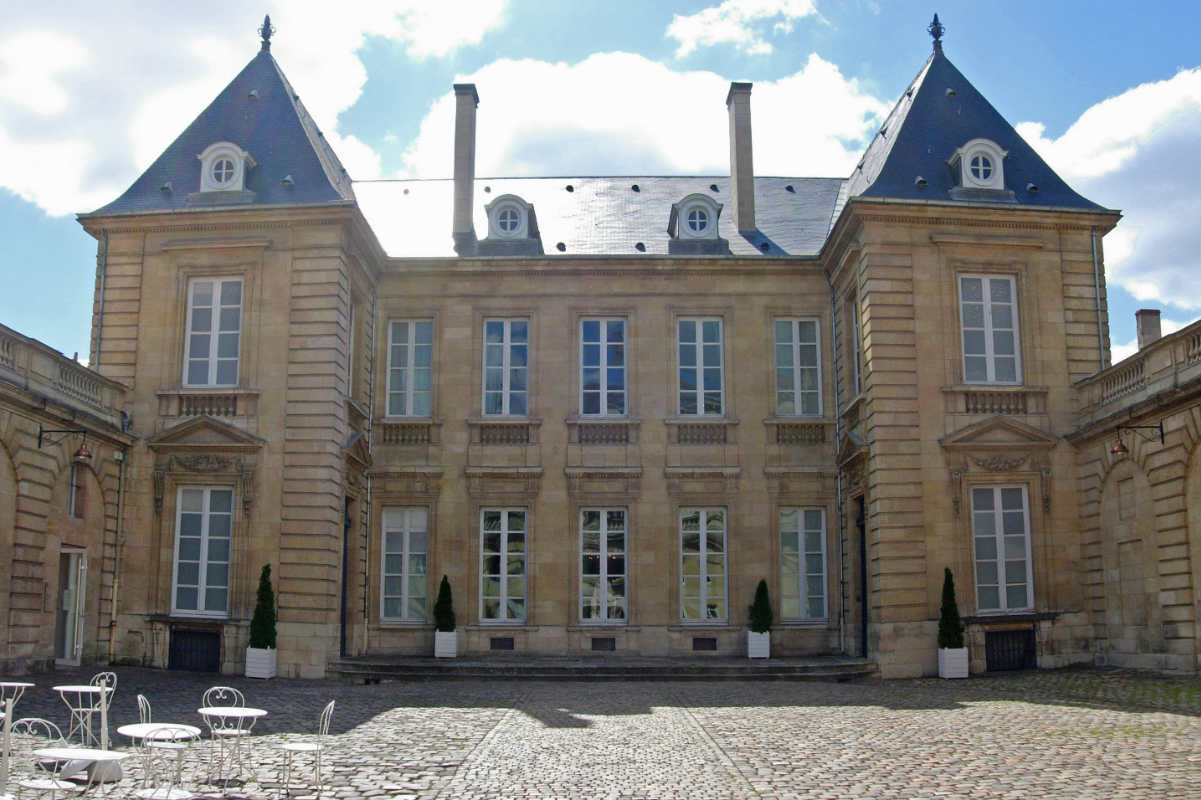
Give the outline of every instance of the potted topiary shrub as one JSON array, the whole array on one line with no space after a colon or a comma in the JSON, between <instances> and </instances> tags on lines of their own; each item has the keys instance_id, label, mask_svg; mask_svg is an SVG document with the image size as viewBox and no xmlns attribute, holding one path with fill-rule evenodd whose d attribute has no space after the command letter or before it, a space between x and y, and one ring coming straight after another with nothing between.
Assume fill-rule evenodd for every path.
<instances>
[{"instance_id":1,"label":"potted topiary shrub","mask_svg":"<svg viewBox=\"0 0 1201 800\"><path fill-rule=\"evenodd\" d=\"M966 678L969 674L968 650L964 636L964 626L960 617L956 599L952 571L945 567L938 635L938 669L940 678Z\"/></svg>"},{"instance_id":2,"label":"potted topiary shrub","mask_svg":"<svg viewBox=\"0 0 1201 800\"><path fill-rule=\"evenodd\" d=\"M457 642L456 623L453 605L452 594L448 578L444 574L440 584L437 598L434 606L435 628L435 639L434 654L436 658L453 658L457 656Z\"/></svg>"},{"instance_id":3,"label":"potted topiary shrub","mask_svg":"<svg viewBox=\"0 0 1201 800\"><path fill-rule=\"evenodd\" d=\"M275 600L270 578L271 570L269 563L262 567L257 593L256 604L250 624L249 645L246 650L246 660L245 673L247 677L258 678L272 678L276 676L277 660L276 642L277 638Z\"/></svg>"},{"instance_id":4,"label":"potted topiary shrub","mask_svg":"<svg viewBox=\"0 0 1201 800\"><path fill-rule=\"evenodd\" d=\"M749 658L770 658L770 631L774 617L769 598L767 585L765 580L761 580L757 587L753 603L749 607L749 629L747 635L747 654Z\"/></svg>"}]
</instances>

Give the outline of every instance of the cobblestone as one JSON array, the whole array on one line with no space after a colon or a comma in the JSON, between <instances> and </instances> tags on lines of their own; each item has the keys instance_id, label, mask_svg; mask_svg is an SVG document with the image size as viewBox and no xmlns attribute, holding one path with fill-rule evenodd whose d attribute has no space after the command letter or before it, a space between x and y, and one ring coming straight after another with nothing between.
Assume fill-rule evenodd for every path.
<instances>
[{"instance_id":1,"label":"cobblestone","mask_svg":"<svg viewBox=\"0 0 1201 800\"><path fill-rule=\"evenodd\" d=\"M1034 672L950 682L933 680L822 682L426 681L357 686L330 681L252 680L237 677L122 668L112 709L111 729L137 719L136 694L151 698L155 720L196 723L201 691L217 682L242 688L249 704L270 710L251 736L253 776L226 788L226 798L281 798L282 740L311 733L323 704L336 699L322 796L339 800L431 800L435 798L734 798L1201 798L1201 681L1110 670ZM48 687L87 679L90 671L61 671L31 678L38 684L20 703L17 716L42 716L65 724L66 708ZM135 764L111 797L132 796L139 768ZM203 772L199 748L185 771L193 783ZM199 786L200 796L220 796L216 787ZM308 776L306 761L296 775Z\"/></svg>"}]
</instances>

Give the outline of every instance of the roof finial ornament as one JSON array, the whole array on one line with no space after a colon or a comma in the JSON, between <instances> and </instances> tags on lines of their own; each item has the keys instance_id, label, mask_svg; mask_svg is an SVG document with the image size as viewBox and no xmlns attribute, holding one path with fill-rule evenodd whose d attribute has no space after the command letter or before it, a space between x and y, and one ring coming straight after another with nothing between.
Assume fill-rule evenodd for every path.
<instances>
[{"instance_id":1,"label":"roof finial ornament","mask_svg":"<svg viewBox=\"0 0 1201 800\"><path fill-rule=\"evenodd\" d=\"M933 48L935 53L942 54L942 45L941 38L947 28L940 23L937 12L935 13L931 24L927 28L927 32L933 37Z\"/></svg>"},{"instance_id":2,"label":"roof finial ornament","mask_svg":"<svg viewBox=\"0 0 1201 800\"><path fill-rule=\"evenodd\" d=\"M256 31L261 35L262 40L261 51L270 51L270 42L271 36L275 33L276 29L271 24L269 15L265 15L263 23Z\"/></svg>"}]
</instances>

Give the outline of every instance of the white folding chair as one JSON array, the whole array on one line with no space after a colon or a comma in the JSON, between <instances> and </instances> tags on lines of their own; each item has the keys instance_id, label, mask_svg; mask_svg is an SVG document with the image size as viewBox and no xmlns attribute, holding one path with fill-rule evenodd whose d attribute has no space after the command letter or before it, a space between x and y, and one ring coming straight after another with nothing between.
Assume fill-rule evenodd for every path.
<instances>
[{"instance_id":1,"label":"white folding chair","mask_svg":"<svg viewBox=\"0 0 1201 800\"><path fill-rule=\"evenodd\" d=\"M290 794L291 790L290 776L293 757L297 754L311 754L314 759L314 770L316 797L320 797L322 786L322 761L335 702L331 700L324 708L320 715L317 735L314 740L306 740L285 742L279 745L285 754L284 776L283 781L285 795Z\"/></svg>"},{"instance_id":2,"label":"white folding chair","mask_svg":"<svg viewBox=\"0 0 1201 800\"><path fill-rule=\"evenodd\" d=\"M17 799L23 798L32 793L49 796L53 800L59 797L83 791L84 787L61 777L61 772L68 762L40 759L32 753L40 748L68 746L60 730L53 722L39 718L23 718L12 723L10 731L13 745L13 757L10 764L16 774Z\"/></svg>"}]
</instances>

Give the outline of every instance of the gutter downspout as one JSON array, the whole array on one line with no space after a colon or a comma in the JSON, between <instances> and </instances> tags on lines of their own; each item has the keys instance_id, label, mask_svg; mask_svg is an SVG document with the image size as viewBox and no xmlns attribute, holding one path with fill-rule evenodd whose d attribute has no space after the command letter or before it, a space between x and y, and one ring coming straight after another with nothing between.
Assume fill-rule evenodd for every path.
<instances>
[{"instance_id":1,"label":"gutter downspout","mask_svg":"<svg viewBox=\"0 0 1201 800\"><path fill-rule=\"evenodd\" d=\"M1099 371L1106 370L1105 347L1102 318L1102 304L1100 292L1100 272L1097 247L1096 230L1095 226L1090 228L1090 238L1094 277L1094 289L1097 319Z\"/></svg>"},{"instance_id":2,"label":"gutter downspout","mask_svg":"<svg viewBox=\"0 0 1201 800\"><path fill-rule=\"evenodd\" d=\"M121 566L124 541L123 523L125 476L128 454L128 450L124 448L118 452L121 456L118 480L117 514L116 525L116 538L114 560L114 571L110 615L108 651L108 662L111 666L115 659L115 635L117 627L118 599L120 591Z\"/></svg>"},{"instance_id":3,"label":"gutter downspout","mask_svg":"<svg viewBox=\"0 0 1201 800\"><path fill-rule=\"evenodd\" d=\"M364 522L362 527L364 540L363 577L363 616L361 652L367 652L368 634L370 619L370 537L372 514L372 493L373 485L370 467L366 475L366 495L364 503ZM368 377L369 404L374 404L375 354L378 301L378 293L373 291L372 298L370 335L370 353ZM366 446L370 457L373 443L373 414L368 412L367 419Z\"/></svg>"},{"instance_id":4,"label":"gutter downspout","mask_svg":"<svg viewBox=\"0 0 1201 800\"><path fill-rule=\"evenodd\" d=\"M835 317L836 305L836 294L829 270L825 270L825 276L829 289L831 314L830 318L834 401L834 452L836 463L836 508L840 554L840 614L842 621L839 626L840 646L845 654L846 650L847 590L847 579L845 515L843 504L843 493L842 472L837 467L838 452L840 444L841 418L839 361L838 328Z\"/></svg>"},{"instance_id":5,"label":"gutter downspout","mask_svg":"<svg viewBox=\"0 0 1201 800\"><path fill-rule=\"evenodd\" d=\"M96 315L96 331L94 348L89 360L89 367L95 369L99 366L101 347L107 264L108 239L109 237L107 229L103 229L101 233L101 242L99 272L98 305Z\"/></svg>"}]
</instances>

